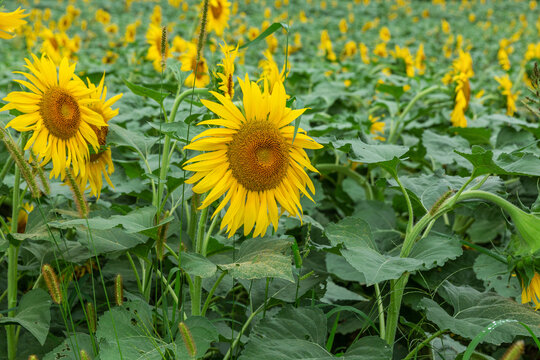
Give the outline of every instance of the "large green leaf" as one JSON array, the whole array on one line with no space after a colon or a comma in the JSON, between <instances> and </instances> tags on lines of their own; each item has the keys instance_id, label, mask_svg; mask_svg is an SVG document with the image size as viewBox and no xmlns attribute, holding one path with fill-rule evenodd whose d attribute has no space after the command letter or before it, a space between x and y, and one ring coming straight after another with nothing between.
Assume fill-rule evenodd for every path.
<instances>
[{"instance_id":1,"label":"large green leaf","mask_svg":"<svg viewBox=\"0 0 540 360\"><path fill-rule=\"evenodd\" d=\"M162 359L161 354L173 346L160 340L154 332L152 322L152 316L150 306L142 301L127 302L121 307L116 307L106 312L99 318L96 336L99 342L100 352L100 359L105 360L114 360L118 359L121 352L123 359L141 359L154 360Z\"/></svg>"},{"instance_id":2,"label":"large green leaf","mask_svg":"<svg viewBox=\"0 0 540 360\"><path fill-rule=\"evenodd\" d=\"M447 135L438 134L430 130L425 130L422 135L422 142L427 152L425 157L431 158L440 164L445 165L454 163L454 162L460 165L468 165L459 156L454 154L453 151L456 150L465 151L469 149L469 143L465 139L458 136L451 137Z\"/></svg>"},{"instance_id":3,"label":"large green leaf","mask_svg":"<svg viewBox=\"0 0 540 360\"><path fill-rule=\"evenodd\" d=\"M357 281L365 280L366 285L371 285L382 281L400 278L403 273L430 269L434 267L443 265L447 260L457 258L462 252L460 244L456 239L439 234L430 234L416 243L409 257L399 257L396 249L383 253L375 246L368 224L357 216L342 219L339 223L328 225L325 233L332 245L337 246L342 244L341 254L350 265L363 275L364 279L359 278Z\"/></svg>"},{"instance_id":4,"label":"large green leaf","mask_svg":"<svg viewBox=\"0 0 540 360\"><path fill-rule=\"evenodd\" d=\"M308 308L300 308L286 307L276 315L260 321L252 331L248 343L238 360L260 360L321 359L331 359L335 358L324 348L327 334L327 318L319 308L312 307Z\"/></svg>"},{"instance_id":5,"label":"large green leaf","mask_svg":"<svg viewBox=\"0 0 540 360\"><path fill-rule=\"evenodd\" d=\"M93 351L93 347L90 335L83 333L76 333L76 334L68 336L64 341L45 356L42 360L80 360L80 351L83 350L93 359L95 355Z\"/></svg>"},{"instance_id":6,"label":"large green leaf","mask_svg":"<svg viewBox=\"0 0 540 360\"><path fill-rule=\"evenodd\" d=\"M124 82L129 89L135 94L140 96L147 97L151 98L159 104L162 104L164 99L168 96L168 94L159 92L155 90L135 84L128 81L124 79Z\"/></svg>"},{"instance_id":7,"label":"large green leaf","mask_svg":"<svg viewBox=\"0 0 540 360\"><path fill-rule=\"evenodd\" d=\"M380 144L374 145L365 143L359 139L354 139L350 140L338 140L331 142L335 148L349 153L349 159L353 161L369 164L384 164L389 167L393 167L398 163L400 158L408 152L409 148L404 146L385 144Z\"/></svg>"},{"instance_id":8,"label":"large green leaf","mask_svg":"<svg viewBox=\"0 0 540 360\"><path fill-rule=\"evenodd\" d=\"M345 354L345 358L349 359L349 356L354 355L354 360L386 360L392 358L392 348L386 344L386 342L379 337L375 336L367 336L361 338L352 345L348 349Z\"/></svg>"},{"instance_id":9,"label":"large green leaf","mask_svg":"<svg viewBox=\"0 0 540 360\"><path fill-rule=\"evenodd\" d=\"M485 174L495 174L537 176L540 176L540 159L537 154L529 152L519 151L515 151L511 153L507 153L499 151L491 151L475 145L471 148L471 153L466 152L462 152L455 150L455 152L468 160L474 167L474 175L479 176ZM497 154L496 158L494 153Z\"/></svg>"},{"instance_id":10,"label":"large green leaf","mask_svg":"<svg viewBox=\"0 0 540 360\"><path fill-rule=\"evenodd\" d=\"M228 271L230 275L236 278L249 280L270 277L281 278L293 282L291 263L291 258L288 254L291 244L289 240L274 238L254 238L246 240L242 243L238 252L235 256L235 260L231 263L217 265L223 270Z\"/></svg>"},{"instance_id":11,"label":"large green leaf","mask_svg":"<svg viewBox=\"0 0 540 360\"><path fill-rule=\"evenodd\" d=\"M79 226L86 228L87 224L93 230L108 230L116 227L120 225L124 228L126 232L130 234L139 233L149 237L156 238L158 228L163 225L171 221L175 218L172 215L164 219L157 225L154 224L154 219L156 212L156 208L152 206L148 206L143 208L137 209L125 215L115 215L105 218L99 216L87 219L76 219L64 221L59 221L48 223L52 227L63 229Z\"/></svg>"},{"instance_id":12,"label":"large green leaf","mask_svg":"<svg viewBox=\"0 0 540 360\"><path fill-rule=\"evenodd\" d=\"M180 266L184 271L190 275L196 276L200 276L202 278L208 278L212 276L216 273L217 269L216 265L206 258L199 254L195 253L181 252L180 257Z\"/></svg>"},{"instance_id":13,"label":"large green leaf","mask_svg":"<svg viewBox=\"0 0 540 360\"><path fill-rule=\"evenodd\" d=\"M518 304L514 301L500 296L493 292L482 293L468 286L455 286L446 281L439 292L453 308L453 313L449 314L438 303L431 299L425 298L420 301L420 305L425 308L427 318L442 329L447 328L456 334L466 338L472 339L493 321L507 319L519 321L529 326L538 337L540 333L540 315L527 306ZM509 323L495 329L482 340L496 345L513 341L516 336L530 336L526 329L518 323Z\"/></svg>"},{"instance_id":14,"label":"large green leaf","mask_svg":"<svg viewBox=\"0 0 540 360\"><path fill-rule=\"evenodd\" d=\"M0 317L0 324L17 324L22 326L34 336L40 343L42 345L44 344L49 331L50 321L51 320L50 311L51 299L49 294L45 291L41 289L34 289L25 294L21 299L18 306L16 315L13 317Z\"/></svg>"},{"instance_id":15,"label":"large green leaf","mask_svg":"<svg viewBox=\"0 0 540 360\"><path fill-rule=\"evenodd\" d=\"M508 272L508 265L505 264L485 254L480 254L475 260L473 268L477 278L483 281L487 289L493 289L499 294L506 297L518 297L521 292L519 282L516 277L511 276Z\"/></svg>"}]
</instances>

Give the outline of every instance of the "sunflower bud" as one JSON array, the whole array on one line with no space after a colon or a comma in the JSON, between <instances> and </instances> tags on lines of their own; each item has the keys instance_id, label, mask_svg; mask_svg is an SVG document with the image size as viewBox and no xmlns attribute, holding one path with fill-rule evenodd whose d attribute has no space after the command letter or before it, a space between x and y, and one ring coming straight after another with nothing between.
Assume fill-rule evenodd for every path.
<instances>
[{"instance_id":1,"label":"sunflower bud","mask_svg":"<svg viewBox=\"0 0 540 360\"><path fill-rule=\"evenodd\" d=\"M510 215L514 223L516 228L523 239L529 246L529 249L532 254L540 250L540 218L532 214L529 214L525 212L513 205L508 203L509 205L504 208Z\"/></svg>"},{"instance_id":2,"label":"sunflower bud","mask_svg":"<svg viewBox=\"0 0 540 360\"><path fill-rule=\"evenodd\" d=\"M28 360L38 360L40 359L36 356L38 355L30 355L28 358Z\"/></svg>"}]
</instances>

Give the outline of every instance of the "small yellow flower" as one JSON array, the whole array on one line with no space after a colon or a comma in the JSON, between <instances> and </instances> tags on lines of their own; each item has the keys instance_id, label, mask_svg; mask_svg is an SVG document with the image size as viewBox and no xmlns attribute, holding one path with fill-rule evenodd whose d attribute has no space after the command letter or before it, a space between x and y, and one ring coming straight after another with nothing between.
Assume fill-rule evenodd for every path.
<instances>
[{"instance_id":1,"label":"small yellow flower","mask_svg":"<svg viewBox=\"0 0 540 360\"><path fill-rule=\"evenodd\" d=\"M370 62L369 54L369 50L367 46L363 43L359 43L358 47L362 61L365 64L369 64Z\"/></svg>"},{"instance_id":2,"label":"small yellow flower","mask_svg":"<svg viewBox=\"0 0 540 360\"><path fill-rule=\"evenodd\" d=\"M469 53L466 53L459 49L459 56L453 63L453 68L451 72L444 77L443 81L448 81L449 78L456 84L455 91L456 94L455 99L454 108L451 114L451 121L454 127L467 127L467 120L465 116L465 112L468 106L471 91L469 79L474 75L472 64L472 59Z\"/></svg>"},{"instance_id":3,"label":"small yellow flower","mask_svg":"<svg viewBox=\"0 0 540 360\"><path fill-rule=\"evenodd\" d=\"M110 22L111 18L110 14L106 11L102 9L98 9L96 12L95 17L96 20L104 25L106 25Z\"/></svg>"},{"instance_id":4,"label":"small yellow flower","mask_svg":"<svg viewBox=\"0 0 540 360\"><path fill-rule=\"evenodd\" d=\"M385 137L383 137L384 133L385 123L382 121L377 121L381 118L379 117L374 117L373 115L369 115L369 119L371 123L370 128L370 134L375 135L374 138L376 140L385 141Z\"/></svg>"},{"instance_id":5,"label":"small yellow flower","mask_svg":"<svg viewBox=\"0 0 540 360\"><path fill-rule=\"evenodd\" d=\"M226 0L209 0L207 31L209 32L213 31L219 36L223 36L224 29L228 27L228 22L230 15L230 2Z\"/></svg>"},{"instance_id":6,"label":"small yellow flower","mask_svg":"<svg viewBox=\"0 0 540 360\"><path fill-rule=\"evenodd\" d=\"M323 52L327 59L331 61L335 61L336 60L336 56L332 49L332 43L331 41L327 30L323 30L321 33L319 49Z\"/></svg>"},{"instance_id":7,"label":"small yellow flower","mask_svg":"<svg viewBox=\"0 0 540 360\"><path fill-rule=\"evenodd\" d=\"M391 50L390 53L394 59L401 59L404 61L405 67L405 71L408 77L413 77L415 72L414 62L411 54L409 49L406 47L402 48L401 49L399 45L395 45L395 50Z\"/></svg>"},{"instance_id":8,"label":"small yellow flower","mask_svg":"<svg viewBox=\"0 0 540 360\"><path fill-rule=\"evenodd\" d=\"M28 203L24 203L19 211L17 222L17 233L24 233L26 229L29 214L34 210L34 206Z\"/></svg>"},{"instance_id":9,"label":"small yellow flower","mask_svg":"<svg viewBox=\"0 0 540 360\"><path fill-rule=\"evenodd\" d=\"M388 54L386 47L386 43L384 42L377 44L373 52L376 55L385 58L389 55Z\"/></svg>"},{"instance_id":10,"label":"small yellow flower","mask_svg":"<svg viewBox=\"0 0 540 360\"><path fill-rule=\"evenodd\" d=\"M381 40L385 43L386 43L391 40L391 35L390 30L386 27L382 27L379 32L379 36Z\"/></svg>"},{"instance_id":11,"label":"small yellow flower","mask_svg":"<svg viewBox=\"0 0 540 360\"><path fill-rule=\"evenodd\" d=\"M346 34L348 30L348 25L346 20L345 19L341 19L339 23L339 29L342 34Z\"/></svg>"},{"instance_id":12,"label":"small yellow flower","mask_svg":"<svg viewBox=\"0 0 540 360\"><path fill-rule=\"evenodd\" d=\"M450 33L451 28L449 23L445 20L443 19L441 23L441 28L443 32L443 33L447 34Z\"/></svg>"}]
</instances>

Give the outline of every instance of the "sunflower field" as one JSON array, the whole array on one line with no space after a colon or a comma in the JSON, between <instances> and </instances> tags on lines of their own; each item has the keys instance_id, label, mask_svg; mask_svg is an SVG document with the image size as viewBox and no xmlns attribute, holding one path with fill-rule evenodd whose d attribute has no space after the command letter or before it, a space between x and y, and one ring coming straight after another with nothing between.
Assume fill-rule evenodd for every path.
<instances>
[{"instance_id":1,"label":"sunflower field","mask_svg":"<svg viewBox=\"0 0 540 360\"><path fill-rule=\"evenodd\" d=\"M495 360L540 359L540 3L529 0L0 0L0 360L162 360L331 360Z\"/></svg>"}]
</instances>

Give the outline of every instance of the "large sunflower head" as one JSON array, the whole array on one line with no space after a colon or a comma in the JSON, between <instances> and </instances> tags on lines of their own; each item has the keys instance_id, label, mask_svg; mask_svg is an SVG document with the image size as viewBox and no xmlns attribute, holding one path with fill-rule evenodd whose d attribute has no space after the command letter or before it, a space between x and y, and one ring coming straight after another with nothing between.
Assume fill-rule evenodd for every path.
<instances>
[{"instance_id":1,"label":"large sunflower head","mask_svg":"<svg viewBox=\"0 0 540 360\"><path fill-rule=\"evenodd\" d=\"M222 36L224 29L228 27L228 22L230 14L230 2L226 0L209 0L208 9L208 16L207 29L209 32L214 31L218 36Z\"/></svg>"},{"instance_id":2,"label":"large sunflower head","mask_svg":"<svg viewBox=\"0 0 540 360\"><path fill-rule=\"evenodd\" d=\"M92 127L99 128L107 126L102 116L90 108L91 104L98 101L87 96L92 92L74 73L76 64L69 65L67 58L63 58L58 71L52 60L44 56L40 59L33 55L33 63L25 58L29 72L16 72L26 77L29 81L17 79L13 80L30 89L26 92L13 91L3 99L7 103L0 111L15 109L23 113L9 122L6 127L11 127L18 131L32 131L33 133L26 145L25 150L31 148L37 159L45 164L52 160L54 166L50 177L64 175L67 168L72 167L75 174L84 173L84 165L89 157L89 144L96 152L99 147L98 137Z\"/></svg>"},{"instance_id":3,"label":"large sunflower head","mask_svg":"<svg viewBox=\"0 0 540 360\"><path fill-rule=\"evenodd\" d=\"M228 97L212 92L219 103L203 100L203 104L219 117L215 119L202 121L198 125L217 125L221 127L209 129L196 136L185 149L206 151L187 161L186 170L196 172L186 183L195 183L193 191L200 194L210 191L202 203L201 208L208 206L223 195L225 195L213 215L214 216L230 203L221 223L221 228L227 227L228 233L231 237L242 224L245 236L254 229L253 236L263 236L271 223L277 230L280 211L286 211L292 216L301 216L300 193L311 199L306 187L314 194L314 185L304 170L318 171L312 166L304 149L318 149L322 147L299 128L295 137L295 130L291 123L307 109L292 110L286 106L286 93L282 82L277 82L271 92L266 84L262 91L256 83L250 81L246 74L245 81L239 80L243 95L243 110L239 109Z\"/></svg>"}]
</instances>

